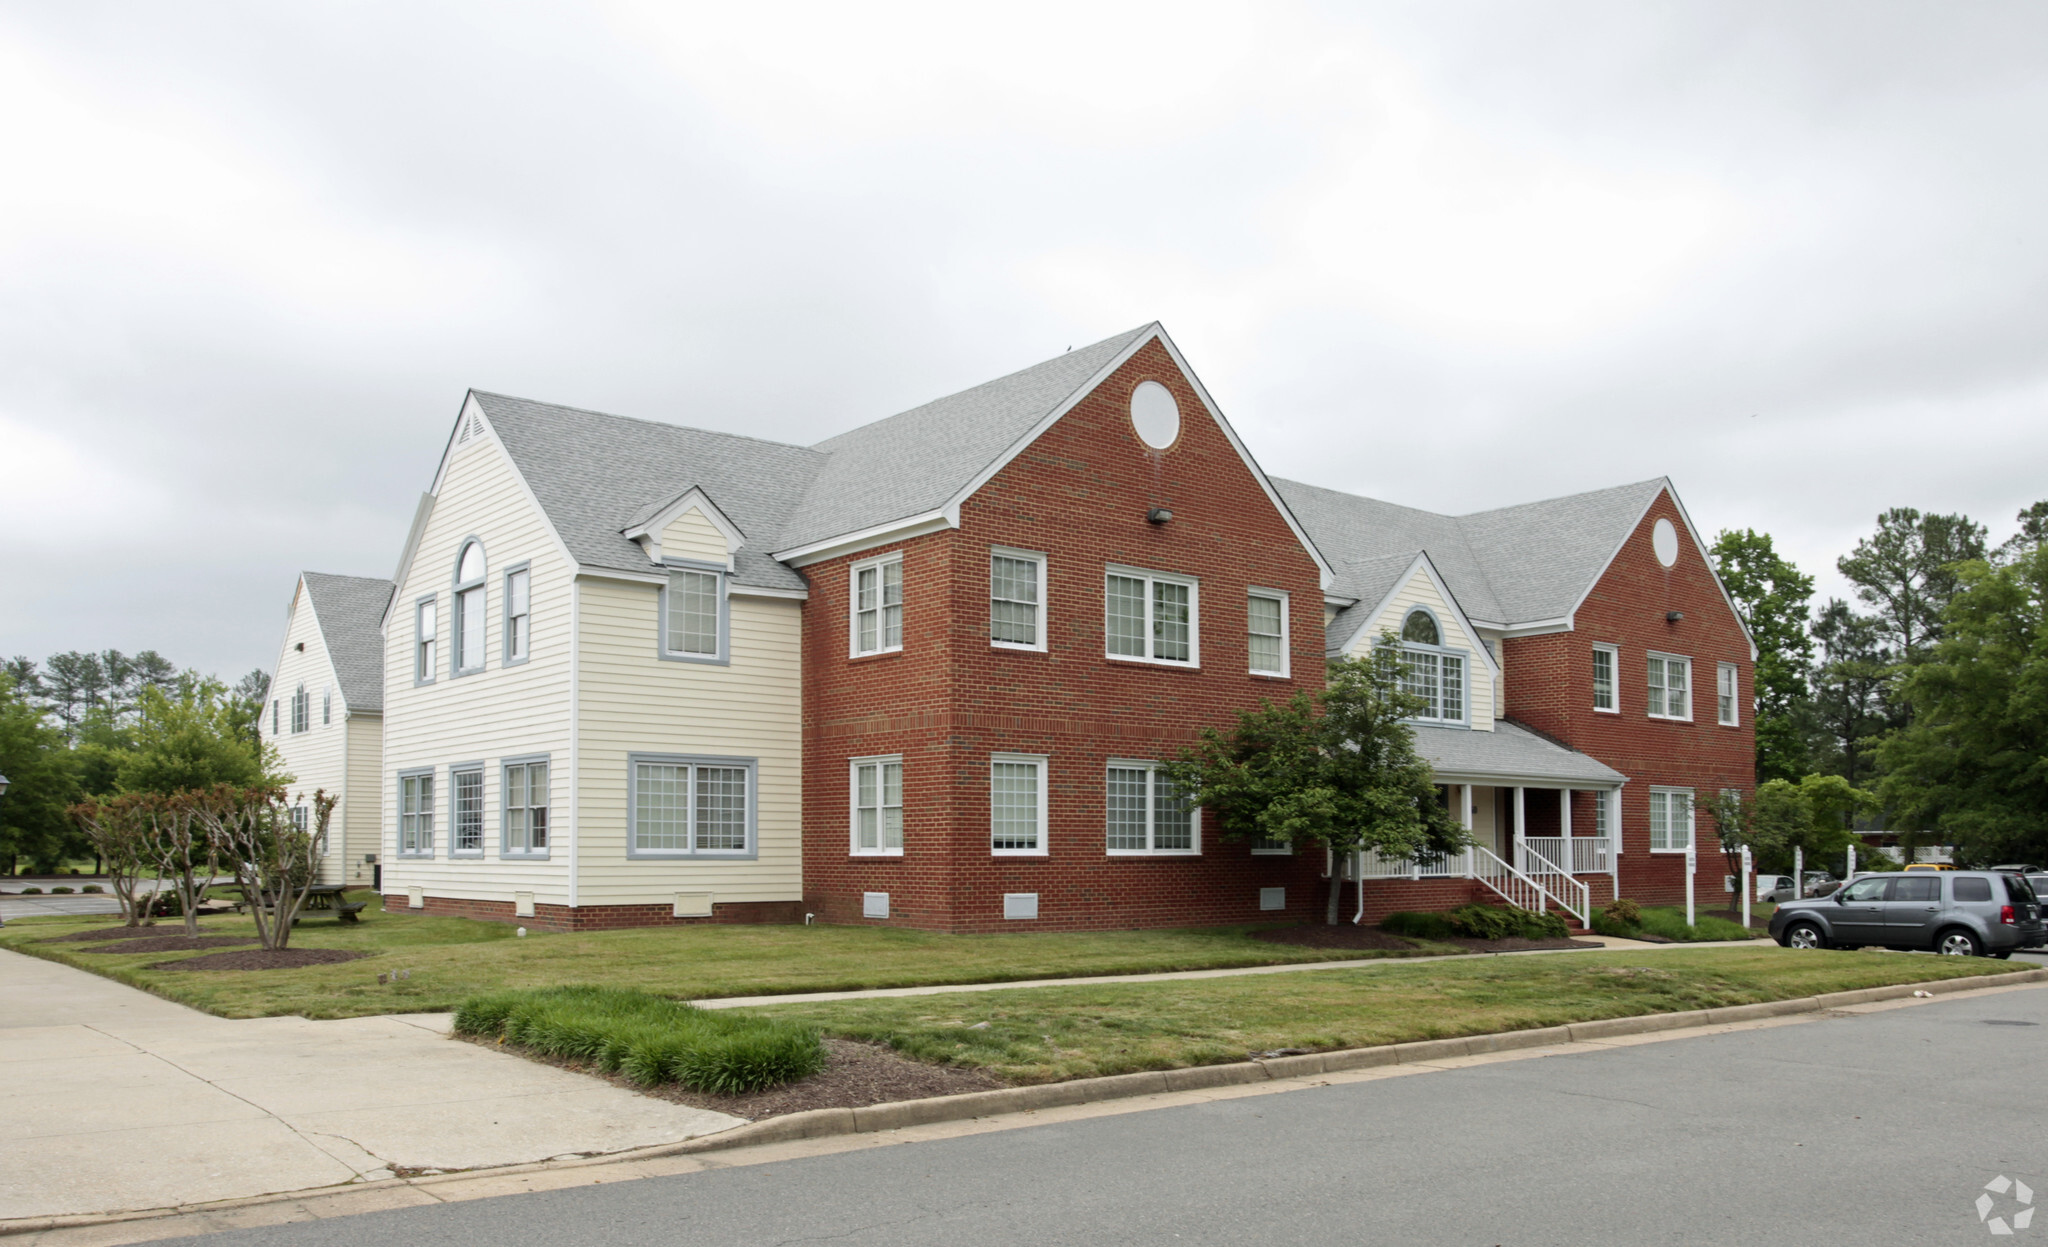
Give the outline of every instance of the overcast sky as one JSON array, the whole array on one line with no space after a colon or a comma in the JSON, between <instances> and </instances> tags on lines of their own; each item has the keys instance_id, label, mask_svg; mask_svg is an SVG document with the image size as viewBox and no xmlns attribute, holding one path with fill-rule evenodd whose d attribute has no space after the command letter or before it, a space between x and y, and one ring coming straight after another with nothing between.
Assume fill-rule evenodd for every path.
<instances>
[{"instance_id":1,"label":"overcast sky","mask_svg":"<svg viewBox=\"0 0 2048 1247\"><path fill-rule=\"evenodd\" d=\"M2020 3L1207 4L856 5L0 3L0 655L141 647L228 677L273 663L299 568L387 577L468 386L805 444L1154 319L1163 321L1268 472L1453 514L1668 474L1703 531L1754 526L1839 593L1833 563L1888 505L1970 512L2003 537L2048 481L2048 4Z\"/></svg>"}]
</instances>

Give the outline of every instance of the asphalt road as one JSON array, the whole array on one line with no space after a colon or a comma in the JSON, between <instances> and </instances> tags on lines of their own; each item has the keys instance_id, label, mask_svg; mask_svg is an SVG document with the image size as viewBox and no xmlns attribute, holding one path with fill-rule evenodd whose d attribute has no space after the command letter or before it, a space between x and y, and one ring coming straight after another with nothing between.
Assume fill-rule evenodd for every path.
<instances>
[{"instance_id":1,"label":"asphalt road","mask_svg":"<svg viewBox=\"0 0 2048 1247\"><path fill-rule=\"evenodd\" d=\"M1749 1031L1714 1035L647 1180L373 1214L212 1236L207 1243L353 1247L369 1242L564 1247L817 1243L1000 1247L1055 1244L1299 1245L1845 1243L1858 1247L1981 1242L1992 1238L1973 1203L1998 1175L2021 1179L2048 1204L2048 988ZM2048 1239L2048 1212L2012 1239ZM1992 1215L2019 1210L2010 1189Z\"/></svg>"}]
</instances>

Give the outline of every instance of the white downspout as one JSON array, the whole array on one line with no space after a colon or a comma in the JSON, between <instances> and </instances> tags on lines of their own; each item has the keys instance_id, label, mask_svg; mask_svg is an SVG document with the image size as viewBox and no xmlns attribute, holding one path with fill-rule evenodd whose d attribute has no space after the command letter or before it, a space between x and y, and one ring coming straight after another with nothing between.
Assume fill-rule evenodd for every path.
<instances>
[{"instance_id":1,"label":"white downspout","mask_svg":"<svg viewBox=\"0 0 2048 1247\"><path fill-rule=\"evenodd\" d=\"M1362 925L1362 921L1365 904L1364 878L1362 868L1362 849L1356 855L1347 855L1347 858L1353 858L1356 862L1355 872L1358 892L1358 906L1353 919L1353 925Z\"/></svg>"}]
</instances>

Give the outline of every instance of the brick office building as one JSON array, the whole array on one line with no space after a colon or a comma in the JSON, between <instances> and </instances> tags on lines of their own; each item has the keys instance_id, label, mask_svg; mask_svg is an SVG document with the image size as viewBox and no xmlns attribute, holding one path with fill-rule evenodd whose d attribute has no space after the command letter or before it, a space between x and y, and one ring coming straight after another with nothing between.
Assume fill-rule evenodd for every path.
<instances>
[{"instance_id":1,"label":"brick office building","mask_svg":"<svg viewBox=\"0 0 2048 1247\"><path fill-rule=\"evenodd\" d=\"M1417 735L1479 844L1456 861L1359 864L1358 917L1492 896L1575 909L1621 891L1663 900L1685 791L1746 786L1747 714L1726 727L1691 716L1691 665L1733 664L1733 706L1747 706L1748 645L1666 481L1455 519L1266 478L1163 330L1153 324L806 448L473 392L464 405L402 558L385 632L385 890L392 905L577 926L797 918L971 930L1192 925L1318 914L1326 896L1324 855L1222 840L1211 821L1181 807L1154 768L1237 711L1317 685L1326 660L1395 633L1430 704ZM1660 713L1644 711L1652 658Z\"/></svg>"}]
</instances>

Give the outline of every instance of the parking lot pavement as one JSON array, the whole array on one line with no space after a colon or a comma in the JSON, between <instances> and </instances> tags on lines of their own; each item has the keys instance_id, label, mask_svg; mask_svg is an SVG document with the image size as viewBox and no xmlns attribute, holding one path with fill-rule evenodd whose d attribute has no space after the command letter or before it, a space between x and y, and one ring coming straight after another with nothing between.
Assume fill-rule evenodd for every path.
<instances>
[{"instance_id":1,"label":"parking lot pavement","mask_svg":"<svg viewBox=\"0 0 2048 1247\"><path fill-rule=\"evenodd\" d=\"M74 895L0 896L0 921L9 921L27 917L53 915L66 916L120 913L119 901L111 895L91 894Z\"/></svg>"}]
</instances>

